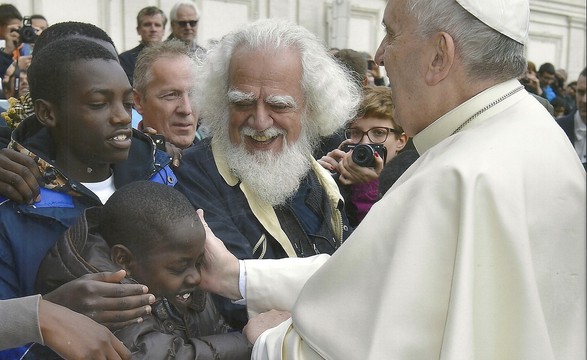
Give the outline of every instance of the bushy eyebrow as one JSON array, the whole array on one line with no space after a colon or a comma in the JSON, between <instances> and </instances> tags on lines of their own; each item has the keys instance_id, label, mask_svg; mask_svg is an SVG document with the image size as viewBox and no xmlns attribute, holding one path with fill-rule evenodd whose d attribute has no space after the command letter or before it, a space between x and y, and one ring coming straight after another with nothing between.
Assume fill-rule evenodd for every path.
<instances>
[{"instance_id":1,"label":"bushy eyebrow","mask_svg":"<svg viewBox=\"0 0 587 360\"><path fill-rule=\"evenodd\" d=\"M265 100L266 103L270 105L282 107L295 108L297 107L297 104L293 97L288 95L271 95L273 96L268 96Z\"/></svg>"},{"instance_id":2,"label":"bushy eyebrow","mask_svg":"<svg viewBox=\"0 0 587 360\"><path fill-rule=\"evenodd\" d=\"M297 108L297 103L292 96L286 95L271 95L264 99L264 102L268 104L273 106L293 108ZM243 92L243 91L233 89L228 92L227 96L230 103L235 104L244 102L248 102L253 103L257 101L255 94Z\"/></svg>"},{"instance_id":3,"label":"bushy eyebrow","mask_svg":"<svg viewBox=\"0 0 587 360\"><path fill-rule=\"evenodd\" d=\"M230 103L235 104L241 102L255 102L256 98L254 94L250 93L246 93L239 90L229 90L227 94L228 99Z\"/></svg>"}]
</instances>

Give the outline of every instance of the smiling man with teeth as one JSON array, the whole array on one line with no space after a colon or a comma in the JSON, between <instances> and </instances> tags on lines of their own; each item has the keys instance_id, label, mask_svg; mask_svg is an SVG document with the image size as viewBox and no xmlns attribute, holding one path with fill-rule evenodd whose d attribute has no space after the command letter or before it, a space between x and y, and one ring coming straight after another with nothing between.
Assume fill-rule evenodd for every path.
<instances>
[{"instance_id":1,"label":"smiling man with teeth","mask_svg":"<svg viewBox=\"0 0 587 360\"><path fill-rule=\"evenodd\" d=\"M0 199L0 299L37 294L34 283L40 261L57 239L87 207L101 205L117 188L137 180L152 180L175 186L175 177L169 166L169 155L156 150L148 137L130 127L130 112L132 104L132 89L114 53L96 42L88 39L68 37L49 43L35 54L29 69L30 93L35 106L35 114L27 118L14 130L9 148L28 156L35 162L40 173L41 200L34 204L18 204L12 200ZM144 285L136 284L111 284L120 281L121 274L104 273L73 281L42 296L47 300L60 304L87 315L113 329L137 321L150 310L149 303L155 300ZM85 305L90 302L94 304L90 309Z\"/></svg>"},{"instance_id":2,"label":"smiling man with teeth","mask_svg":"<svg viewBox=\"0 0 587 360\"><path fill-rule=\"evenodd\" d=\"M350 76L344 72L313 34L301 27L281 21L263 20L224 37L217 46L208 52L204 61L196 69L196 86L194 106L200 110L203 128L212 136L183 151L182 165L177 169L178 187L196 207L206 210L207 222L238 258L263 258L304 257L321 253L333 254L350 232L339 191L331 176L312 157L313 150L321 137L333 133L353 117L361 93ZM221 309L236 327L242 327L247 319L243 307L224 302Z\"/></svg>"}]
</instances>

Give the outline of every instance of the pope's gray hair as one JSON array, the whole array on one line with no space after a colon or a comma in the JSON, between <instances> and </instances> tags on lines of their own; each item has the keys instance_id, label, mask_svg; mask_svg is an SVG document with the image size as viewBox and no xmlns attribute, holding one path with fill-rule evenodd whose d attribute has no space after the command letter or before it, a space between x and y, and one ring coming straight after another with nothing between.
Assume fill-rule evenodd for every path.
<instances>
[{"instance_id":1,"label":"pope's gray hair","mask_svg":"<svg viewBox=\"0 0 587 360\"><path fill-rule=\"evenodd\" d=\"M526 59L524 55L524 45L506 36L491 28L473 16L454 0L407 0L408 12L416 18L420 36L427 37L441 31L448 33L454 40L457 52L464 62L468 74L471 78L479 80L492 79L503 81L520 76L526 69Z\"/></svg>"},{"instance_id":2,"label":"pope's gray hair","mask_svg":"<svg viewBox=\"0 0 587 360\"><path fill-rule=\"evenodd\" d=\"M316 144L320 137L330 135L354 118L360 98L360 88L354 84L352 78L335 60L320 41L311 33L303 27L281 20L266 19L255 22L227 35L201 59L196 71L196 87L194 104L200 111L203 129L213 136L227 132L229 105L228 97L229 87L229 67L232 55L237 48L244 47L249 50L257 51L293 48L299 51L302 67L301 87L304 95L305 107L302 118L302 127L312 145Z\"/></svg>"}]
</instances>

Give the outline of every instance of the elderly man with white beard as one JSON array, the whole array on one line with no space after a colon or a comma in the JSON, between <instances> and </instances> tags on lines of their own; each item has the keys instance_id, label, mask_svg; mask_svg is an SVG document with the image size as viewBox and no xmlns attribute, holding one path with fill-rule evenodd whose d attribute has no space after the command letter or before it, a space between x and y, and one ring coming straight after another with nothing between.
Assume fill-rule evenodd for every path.
<instances>
[{"instance_id":1,"label":"elderly man with white beard","mask_svg":"<svg viewBox=\"0 0 587 360\"><path fill-rule=\"evenodd\" d=\"M183 152L182 164L177 172L179 190L185 194L195 207L204 209L209 226L235 256L242 259L272 259L288 257L305 257L323 253L332 254L350 233L340 194L332 176L313 159L311 154L320 137L331 134L353 118L361 94L350 76L336 63L316 37L302 27L281 21L265 20L250 25L245 30L225 36L216 47L211 49L196 71L196 106L200 109L204 127L212 137ZM233 326L242 327L246 321L245 308L226 301L219 305Z\"/></svg>"}]
</instances>

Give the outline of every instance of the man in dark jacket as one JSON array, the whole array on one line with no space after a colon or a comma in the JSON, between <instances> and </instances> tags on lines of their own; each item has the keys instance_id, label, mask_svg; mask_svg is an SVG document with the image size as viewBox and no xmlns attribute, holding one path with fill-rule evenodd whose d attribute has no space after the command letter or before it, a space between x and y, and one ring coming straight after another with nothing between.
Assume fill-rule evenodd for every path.
<instances>
[{"instance_id":1,"label":"man in dark jacket","mask_svg":"<svg viewBox=\"0 0 587 360\"><path fill-rule=\"evenodd\" d=\"M130 108L132 104L132 90L114 54L103 46L86 39L67 38L53 42L36 54L29 69L32 99L35 106L35 115L24 121L13 133L10 148L32 158L41 174L41 200L33 205L19 204L10 200L0 201L0 298L4 299L34 294L34 281L40 261L57 239L87 207L101 204L119 187L132 181L149 179L172 185L176 184L173 173L167 165L170 161L167 154L155 151L154 145L146 135L133 131L130 127ZM119 282L119 276L105 273L73 281L44 296L48 300L88 315L95 320L112 328L134 322L151 309L147 306L155 300L143 285L114 285L106 282ZM126 311L104 311L118 308L124 302ZM113 291L118 295L113 297L103 296ZM74 291L78 296L69 296Z\"/></svg>"},{"instance_id":2,"label":"man in dark jacket","mask_svg":"<svg viewBox=\"0 0 587 360\"><path fill-rule=\"evenodd\" d=\"M119 57L120 63L128 77L130 84L133 85L133 75L136 61L139 54L144 47L154 43L161 42L164 34L167 21L165 14L162 10L154 6L149 6L140 10L137 16L137 32L141 39L140 44L133 48L120 54Z\"/></svg>"},{"instance_id":3,"label":"man in dark jacket","mask_svg":"<svg viewBox=\"0 0 587 360\"><path fill-rule=\"evenodd\" d=\"M210 131L211 137L184 151L182 165L177 169L178 189L185 194L195 207L204 209L208 225L223 240L230 251L240 258L262 258L305 257L321 253L332 254L350 233L342 198L331 175L312 158L312 150L322 136L330 135L353 117L355 108L360 98L359 88L328 53L312 34L300 27L264 22L247 28L244 32L228 35L206 55L206 63L196 69L196 105L202 114L203 126ZM222 310L240 328L246 321L246 313L235 311L234 305L224 301Z\"/></svg>"}]
</instances>

